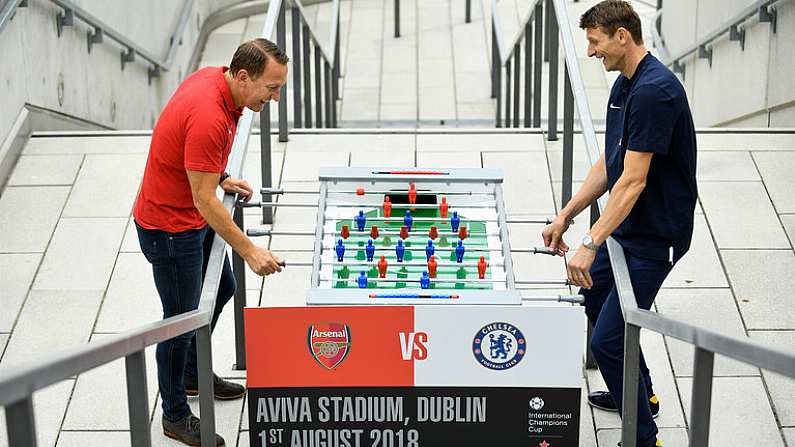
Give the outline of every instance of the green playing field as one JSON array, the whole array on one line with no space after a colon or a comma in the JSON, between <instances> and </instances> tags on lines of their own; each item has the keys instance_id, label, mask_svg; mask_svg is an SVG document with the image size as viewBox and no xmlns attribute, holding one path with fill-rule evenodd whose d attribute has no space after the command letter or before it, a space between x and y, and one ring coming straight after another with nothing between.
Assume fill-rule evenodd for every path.
<instances>
[{"instance_id":1,"label":"green playing field","mask_svg":"<svg viewBox=\"0 0 795 447\"><path fill-rule=\"evenodd\" d=\"M380 233L374 244L376 248L374 261L378 261L383 254L388 263L386 278L407 278L419 280L423 272L428 270L427 266L403 265L397 261L395 246L400 238L398 234L402 226L405 208L394 207L389 221L373 220L373 218L384 217L382 208L366 213L365 232L357 232L354 218L338 221L336 225L337 232L341 231L343 225L349 225L351 235L343 241L345 246L345 260L366 261L365 247L370 236L370 230L373 225L377 225ZM456 264L455 251L439 251L438 248L449 248L457 245L458 236L439 236L433 241L437 250L435 255L439 264L437 271L437 279L450 279L450 282L431 282L430 289L493 289L493 284L488 282L478 283L464 283L454 281L458 279L478 279L478 274L476 265L467 266L445 265L449 263ZM426 261L425 248L429 240L429 230L432 225L436 225L439 232L451 232L450 219L441 217L438 209L418 209L410 211L413 218L439 218L438 222L414 222L408 238L403 242L406 247L404 261ZM482 255L489 264L489 252L472 250L487 247L486 224L482 221L471 221L459 213L462 221L461 225L467 227L472 235L464 240L465 253L463 261L476 263ZM363 270L369 278L378 278L378 268L363 266L333 266L334 278L348 280L334 282L333 288L358 288L357 278ZM384 282L368 281L368 289L420 289L420 282ZM490 265L486 272L485 278L492 278ZM383 235L384 231L394 232L394 235Z\"/></svg>"}]
</instances>

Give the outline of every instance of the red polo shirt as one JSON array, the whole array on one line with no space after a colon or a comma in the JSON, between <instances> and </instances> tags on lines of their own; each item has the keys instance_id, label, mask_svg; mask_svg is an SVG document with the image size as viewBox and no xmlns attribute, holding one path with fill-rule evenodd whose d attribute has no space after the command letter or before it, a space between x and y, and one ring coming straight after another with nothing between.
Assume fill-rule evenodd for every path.
<instances>
[{"instance_id":1,"label":"red polo shirt","mask_svg":"<svg viewBox=\"0 0 795 447\"><path fill-rule=\"evenodd\" d=\"M227 67L207 67L197 71L182 82L162 112L154 129L147 162L141 187L133 212L136 222L145 229L157 229L169 232L177 232L204 227L206 222L194 205L193 198L186 170L222 173L226 166L242 108L236 108L228 86L224 77Z\"/></svg>"}]
</instances>

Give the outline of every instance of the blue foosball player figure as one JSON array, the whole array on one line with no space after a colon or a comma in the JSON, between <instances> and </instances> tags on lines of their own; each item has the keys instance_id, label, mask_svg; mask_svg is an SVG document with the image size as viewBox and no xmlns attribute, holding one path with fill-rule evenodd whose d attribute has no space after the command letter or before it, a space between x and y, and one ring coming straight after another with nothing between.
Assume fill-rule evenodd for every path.
<instances>
[{"instance_id":1,"label":"blue foosball player figure","mask_svg":"<svg viewBox=\"0 0 795 447\"><path fill-rule=\"evenodd\" d=\"M366 216L365 218L364 213L361 209L355 219L358 231L364 231L364 229L366 222Z\"/></svg>"},{"instance_id":2,"label":"blue foosball player figure","mask_svg":"<svg viewBox=\"0 0 795 447\"><path fill-rule=\"evenodd\" d=\"M366 257L368 262L372 262L374 258L375 247L374 247L372 239L368 239L368 242L366 247L365 248Z\"/></svg>"},{"instance_id":3,"label":"blue foosball player figure","mask_svg":"<svg viewBox=\"0 0 795 447\"><path fill-rule=\"evenodd\" d=\"M404 224L410 232L411 228L412 230L413 219L410 210L406 210L405 213L404 220Z\"/></svg>"},{"instance_id":4,"label":"blue foosball player figure","mask_svg":"<svg viewBox=\"0 0 795 447\"><path fill-rule=\"evenodd\" d=\"M338 243L335 247L335 251L339 262L342 262L344 257L345 247L342 239L338 239Z\"/></svg>"},{"instance_id":5,"label":"blue foosball player figure","mask_svg":"<svg viewBox=\"0 0 795 447\"><path fill-rule=\"evenodd\" d=\"M427 245L425 249L426 256L426 260L431 258L434 254L435 252L435 248L432 240L429 240Z\"/></svg>"},{"instance_id":6,"label":"blue foosball player figure","mask_svg":"<svg viewBox=\"0 0 795 447\"><path fill-rule=\"evenodd\" d=\"M452 232L457 232L459 228L460 222L460 218L457 211L453 211L452 217L450 221L451 225L451 228Z\"/></svg>"},{"instance_id":7,"label":"blue foosball player figure","mask_svg":"<svg viewBox=\"0 0 795 447\"><path fill-rule=\"evenodd\" d=\"M368 279L366 275L366 272L362 271L357 279L359 289L360 288L367 288L368 283Z\"/></svg>"},{"instance_id":8,"label":"blue foosball player figure","mask_svg":"<svg viewBox=\"0 0 795 447\"><path fill-rule=\"evenodd\" d=\"M403 262L403 260L405 252L405 247L403 243L403 240L398 240L395 248L396 252L397 262Z\"/></svg>"},{"instance_id":9,"label":"blue foosball player figure","mask_svg":"<svg viewBox=\"0 0 795 447\"><path fill-rule=\"evenodd\" d=\"M430 286L430 279L428 271L424 271L420 280L420 284L422 289L428 289Z\"/></svg>"},{"instance_id":10,"label":"blue foosball player figure","mask_svg":"<svg viewBox=\"0 0 795 447\"><path fill-rule=\"evenodd\" d=\"M463 246L463 241L459 240L455 250L456 256L456 262L458 263L462 263L465 251L464 244Z\"/></svg>"}]
</instances>

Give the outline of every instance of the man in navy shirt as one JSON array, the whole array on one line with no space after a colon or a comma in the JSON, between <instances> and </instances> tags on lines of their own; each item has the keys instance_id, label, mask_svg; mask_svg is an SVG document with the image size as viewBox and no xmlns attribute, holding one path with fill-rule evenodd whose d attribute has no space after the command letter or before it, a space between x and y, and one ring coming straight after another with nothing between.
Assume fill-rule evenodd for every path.
<instances>
[{"instance_id":1,"label":"man in navy shirt","mask_svg":"<svg viewBox=\"0 0 795 447\"><path fill-rule=\"evenodd\" d=\"M586 31L589 57L601 59L607 71L621 71L612 89L608 104L604 153L590 171L581 189L543 232L544 244L564 255L570 247L561 239L572 218L606 192L611 192L606 207L567 265L569 278L585 297L586 314L594 326L591 348L609 391L592 392L588 398L590 405L612 411L620 411L622 402L624 322L605 243L610 235L624 248L634 293L640 308L649 310L658 291L674 264L690 249L695 205L697 199L695 130L685 92L675 75L646 50L643 44L640 19L629 4L620 0L605 0L586 11L581 18L580 27ZM638 413L638 447L660 446L654 419L659 411L659 403L653 389L650 375L641 352Z\"/></svg>"}]
</instances>

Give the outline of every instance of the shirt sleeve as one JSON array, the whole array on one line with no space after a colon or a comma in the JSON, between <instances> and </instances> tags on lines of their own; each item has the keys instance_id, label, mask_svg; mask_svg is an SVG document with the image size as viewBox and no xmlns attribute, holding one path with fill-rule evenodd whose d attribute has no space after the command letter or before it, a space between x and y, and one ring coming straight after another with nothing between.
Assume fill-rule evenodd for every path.
<instances>
[{"instance_id":1,"label":"shirt sleeve","mask_svg":"<svg viewBox=\"0 0 795 447\"><path fill-rule=\"evenodd\" d=\"M649 85L640 87L633 96L628 106L628 133L627 150L642 152L650 152L663 155L668 153L675 124L678 118L679 112L675 99L658 87Z\"/></svg>"},{"instance_id":2,"label":"shirt sleeve","mask_svg":"<svg viewBox=\"0 0 795 447\"><path fill-rule=\"evenodd\" d=\"M219 173L224 172L223 153L226 146L227 130L226 126L222 119L214 118L207 119L197 114L190 117L187 121L187 125L184 148L184 168L195 171Z\"/></svg>"}]
</instances>

